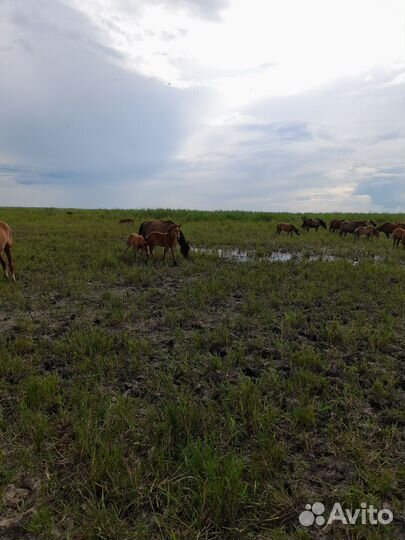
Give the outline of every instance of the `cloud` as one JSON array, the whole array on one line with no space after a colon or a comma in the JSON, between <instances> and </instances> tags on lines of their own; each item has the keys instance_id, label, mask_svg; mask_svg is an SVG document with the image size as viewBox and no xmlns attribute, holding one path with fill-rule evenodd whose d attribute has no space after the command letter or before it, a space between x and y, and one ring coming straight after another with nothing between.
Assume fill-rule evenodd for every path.
<instances>
[{"instance_id":1,"label":"cloud","mask_svg":"<svg viewBox=\"0 0 405 540\"><path fill-rule=\"evenodd\" d=\"M397 167L383 167L376 169L370 177L361 181L354 191L354 195L368 195L372 201L374 206L383 209L387 208L398 211L403 211L405 207L405 166L399 166Z\"/></svg>"},{"instance_id":2,"label":"cloud","mask_svg":"<svg viewBox=\"0 0 405 540\"><path fill-rule=\"evenodd\" d=\"M215 191L215 207L279 210L377 210L397 210L404 207L403 193L405 184L403 149L405 140L405 112L405 96L401 86L388 86L384 84L396 74L390 70L375 70L368 84L364 86L364 76L352 77L297 96L269 99L242 110L236 115L213 122L191 140L183 150L182 159L193 171L188 170L183 175L193 178L189 189L195 194L198 190L206 205L210 205L209 197L204 197L200 175L204 178L205 186L211 186L210 180L222 179ZM187 194L188 188L186 183L183 190ZM178 178L183 174L178 167Z\"/></svg>"},{"instance_id":3,"label":"cloud","mask_svg":"<svg viewBox=\"0 0 405 540\"><path fill-rule=\"evenodd\" d=\"M60 3L45 1L44 10L27 9L26 3L7 4L1 8L6 15L1 24L3 32L3 44L9 47L1 60L11 66L0 85L0 170L14 178L15 182L25 184L69 183L72 187L80 183L115 182L129 178L135 182L152 176L164 168L187 135L191 126L195 126L206 105L205 93L177 89L123 69L109 58L117 53L97 43L85 17L76 11Z\"/></svg>"},{"instance_id":4,"label":"cloud","mask_svg":"<svg viewBox=\"0 0 405 540\"><path fill-rule=\"evenodd\" d=\"M340 28L329 33L335 14L342 26L348 2L334 6L332 16L318 0L297 8L296 16L292 19L290 0L276 10L273 3L214 0L41 0L42 10L22 0L0 2L0 67L4 75L0 80L0 199L3 204L41 204L75 206L159 206L277 210L389 210L403 207L405 120L404 66L389 62L399 37L394 24L391 38L371 47L379 21L380 8L373 5L359 50L351 48L360 11L356 8L348 32L352 40L342 44ZM303 31L316 8L323 20ZM390 28L391 14L380 22ZM398 0L388 0L395 13ZM381 67L370 67L377 57Z\"/></svg>"}]
</instances>

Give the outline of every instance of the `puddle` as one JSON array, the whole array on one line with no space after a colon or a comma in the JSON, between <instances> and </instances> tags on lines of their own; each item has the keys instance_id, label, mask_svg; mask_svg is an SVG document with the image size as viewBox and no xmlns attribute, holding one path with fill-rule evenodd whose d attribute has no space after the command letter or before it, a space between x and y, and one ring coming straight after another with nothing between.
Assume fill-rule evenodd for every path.
<instances>
[{"instance_id":1,"label":"puddle","mask_svg":"<svg viewBox=\"0 0 405 540\"><path fill-rule=\"evenodd\" d=\"M204 254L210 256L215 256L227 260L244 263L255 260L266 261L271 263L276 262L286 262L291 261L300 262L304 261L315 262L319 261L330 262L345 260L355 265L359 264L360 260L346 257L339 257L326 252L319 254L312 254L300 251L294 252L286 250L277 250L273 251L268 255L258 255L255 250L245 250L237 248L219 248L195 247L190 250L195 253ZM363 260L368 259L377 263L386 260L380 255L375 255L370 257L364 257Z\"/></svg>"}]
</instances>

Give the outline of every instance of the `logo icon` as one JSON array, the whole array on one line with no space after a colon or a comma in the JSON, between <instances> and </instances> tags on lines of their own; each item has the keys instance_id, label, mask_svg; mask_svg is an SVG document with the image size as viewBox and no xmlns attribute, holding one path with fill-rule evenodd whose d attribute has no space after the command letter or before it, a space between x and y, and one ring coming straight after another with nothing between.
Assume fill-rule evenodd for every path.
<instances>
[{"instance_id":1,"label":"logo icon","mask_svg":"<svg viewBox=\"0 0 405 540\"><path fill-rule=\"evenodd\" d=\"M319 526L323 526L326 520L322 515L325 510L325 506L320 502L316 502L312 504L306 504L305 507L306 510L300 513L299 518L301 525L308 527L314 524L314 522Z\"/></svg>"}]
</instances>

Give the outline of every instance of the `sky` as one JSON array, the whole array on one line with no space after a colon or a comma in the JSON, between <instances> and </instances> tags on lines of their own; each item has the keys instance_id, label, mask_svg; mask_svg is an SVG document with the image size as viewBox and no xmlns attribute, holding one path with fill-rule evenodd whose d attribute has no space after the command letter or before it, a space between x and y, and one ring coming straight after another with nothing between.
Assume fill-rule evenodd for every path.
<instances>
[{"instance_id":1,"label":"sky","mask_svg":"<svg viewBox=\"0 0 405 540\"><path fill-rule=\"evenodd\" d=\"M405 2L397 0L162 0L0 0L0 206L47 206L89 208L154 208L229 209L302 212L311 211L403 211L405 207Z\"/></svg>"}]
</instances>

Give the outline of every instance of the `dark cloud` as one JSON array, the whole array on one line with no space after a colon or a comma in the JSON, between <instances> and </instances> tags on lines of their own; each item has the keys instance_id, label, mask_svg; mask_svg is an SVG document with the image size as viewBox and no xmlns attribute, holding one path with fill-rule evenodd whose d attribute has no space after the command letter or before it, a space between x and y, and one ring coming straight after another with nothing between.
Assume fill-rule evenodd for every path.
<instances>
[{"instance_id":1,"label":"dark cloud","mask_svg":"<svg viewBox=\"0 0 405 540\"><path fill-rule=\"evenodd\" d=\"M247 131L253 131L265 134L268 138L275 139L282 142L291 142L304 141L313 139L313 135L310 131L306 122L278 122L276 123L269 123L263 124L259 123L253 124L244 124L243 129Z\"/></svg>"},{"instance_id":2,"label":"dark cloud","mask_svg":"<svg viewBox=\"0 0 405 540\"><path fill-rule=\"evenodd\" d=\"M390 167L378 169L370 178L365 179L360 182L355 191L354 195L366 195L371 198L375 206L383 209L387 208L395 210L403 210L405 207L405 167L401 166L399 167Z\"/></svg>"},{"instance_id":3,"label":"dark cloud","mask_svg":"<svg viewBox=\"0 0 405 540\"><path fill-rule=\"evenodd\" d=\"M68 182L93 182L105 179L118 180L123 178L142 179L152 176L164 168L186 136L204 99L200 92L197 104L195 93L177 89L151 79L126 71L109 59L115 53L94 41L86 19L77 12L61 4L44 1L44 16L37 10L22 11L22 3L5 6L9 16L8 36L16 36L11 50L2 53L1 61L13 67L2 80L0 86L0 163L6 164L17 182L30 183ZM2 39L7 42L7 32Z\"/></svg>"}]
</instances>

